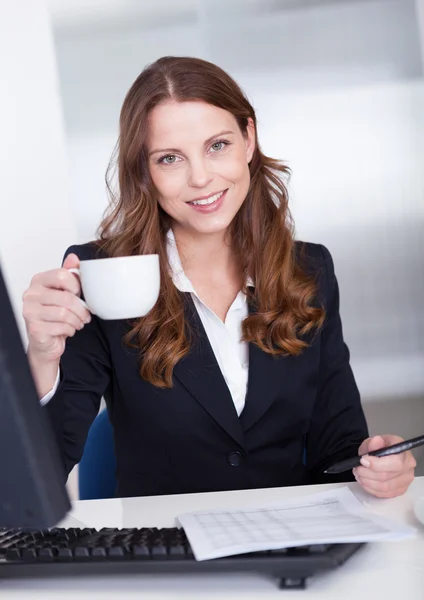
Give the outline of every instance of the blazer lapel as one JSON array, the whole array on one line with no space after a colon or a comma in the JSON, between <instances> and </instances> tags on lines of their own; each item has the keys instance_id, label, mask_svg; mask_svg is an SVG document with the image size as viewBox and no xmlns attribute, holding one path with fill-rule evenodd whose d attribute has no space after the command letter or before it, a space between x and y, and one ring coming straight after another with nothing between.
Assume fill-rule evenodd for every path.
<instances>
[{"instance_id":1,"label":"blazer lapel","mask_svg":"<svg viewBox=\"0 0 424 600\"><path fill-rule=\"evenodd\" d=\"M239 445L244 446L243 431L229 390L216 359L200 318L189 293L185 293L185 316L193 331L190 351L188 355L179 361L174 369L174 375L211 416Z\"/></svg>"},{"instance_id":2,"label":"blazer lapel","mask_svg":"<svg viewBox=\"0 0 424 600\"><path fill-rule=\"evenodd\" d=\"M284 383L290 375L290 367L292 363L292 357L274 356L266 353L259 349L255 344L249 343L249 363L248 382L245 406L240 416L240 422L244 431L249 429L266 413L276 398L281 397ZM254 312L255 309L249 304L249 313Z\"/></svg>"}]
</instances>

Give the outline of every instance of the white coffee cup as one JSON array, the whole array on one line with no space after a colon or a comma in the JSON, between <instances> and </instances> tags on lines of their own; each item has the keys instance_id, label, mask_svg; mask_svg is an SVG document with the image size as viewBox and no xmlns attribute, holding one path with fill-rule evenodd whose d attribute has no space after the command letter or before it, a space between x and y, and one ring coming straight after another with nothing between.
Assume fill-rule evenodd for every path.
<instances>
[{"instance_id":1,"label":"white coffee cup","mask_svg":"<svg viewBox=\"0 0 424 600\"><path fill-rule=\"evenodd\" d=\"M146 315L152 308L157 300L160 288L160 279L159 256L155 255L140 255L89 260L81 260L79 269L73 268L68 270L79 276L85 301L79 299L90 312L105 320L124 319L131 319Z\"/></svg>"}]
</instances>

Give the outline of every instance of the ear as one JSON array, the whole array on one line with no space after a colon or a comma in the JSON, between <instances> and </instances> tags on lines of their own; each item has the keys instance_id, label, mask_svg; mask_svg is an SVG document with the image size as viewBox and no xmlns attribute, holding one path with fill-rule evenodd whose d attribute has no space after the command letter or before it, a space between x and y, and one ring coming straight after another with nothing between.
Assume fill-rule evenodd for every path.
<instances>
[{"instance_id":1,"label":"ear","mask_svg":"<svg viewBox=\"0 0 424 600\"><path fill-rule=\"evenodd\" d=\"M252 118L249 116L245 136L245 140L246 158L249 164L251 160L256 146L256 132L254 123Z\"/></svg>"}]
</instances>

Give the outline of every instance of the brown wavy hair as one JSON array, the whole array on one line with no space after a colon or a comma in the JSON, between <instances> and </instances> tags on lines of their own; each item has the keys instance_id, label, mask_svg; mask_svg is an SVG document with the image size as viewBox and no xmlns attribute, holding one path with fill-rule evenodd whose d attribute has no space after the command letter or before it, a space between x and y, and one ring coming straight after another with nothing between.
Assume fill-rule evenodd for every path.
<instances>
[{"instance_id":1,"label":"brown wavy hair","mask_svg":"<svg viewBox=\"0 0 424 600\"><path fill-rule=\"evenodd\" d=\"M244 135L250 117L255 125L256 146L249 166L251 180L246 198L230 226L230 237L233 250L239 259L240 273L253 279L255 287L243 287L253 309L243 323L243 340L255 344L266 353L277 355L299 355L308 344L304 336L321 328L325 317L324 310L316 302L317 287L313 278L303 269L295 248L293 224L288 207L288 194L285 181L290 171L284 164L263 154L257 140L255 111L240 88L230 76L216 65L200 59L185 57L163 57L144 69L127 93L120 115L120 134L106 177L111 202L98 231L99 247L109 256L159 254L161 269L161 288L157 303L147 315L134 321L123 341L140 350L140 376L157 387L172 387L173 367L190 351L191 331L185 318L184 296L173 284L169 271L166 248L166 234L172 222L158 203L158 193L150 177L145 143L148 114L153 108L163 101L202 101L231 112ZM116 162L119 192L114 194L112 180Z\"/></svg>"}]
</instances>

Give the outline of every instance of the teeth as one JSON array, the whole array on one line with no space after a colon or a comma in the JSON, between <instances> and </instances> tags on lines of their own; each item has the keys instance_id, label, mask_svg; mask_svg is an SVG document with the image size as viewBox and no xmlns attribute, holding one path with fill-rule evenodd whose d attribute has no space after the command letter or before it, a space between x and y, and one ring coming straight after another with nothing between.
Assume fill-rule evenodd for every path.
<instances>
[{"instance_id":1,"label":"teeth","mask_svg":"<svg viewBox=\"0 0 424 600\"><path fill-rule=\"evenodd\" d=\"M190 202L191 204L198 205L208 205L213 203L219 199L223 194L225 192L220 192L206 199L198 200Z\"/></svg>"}]
</instances>

